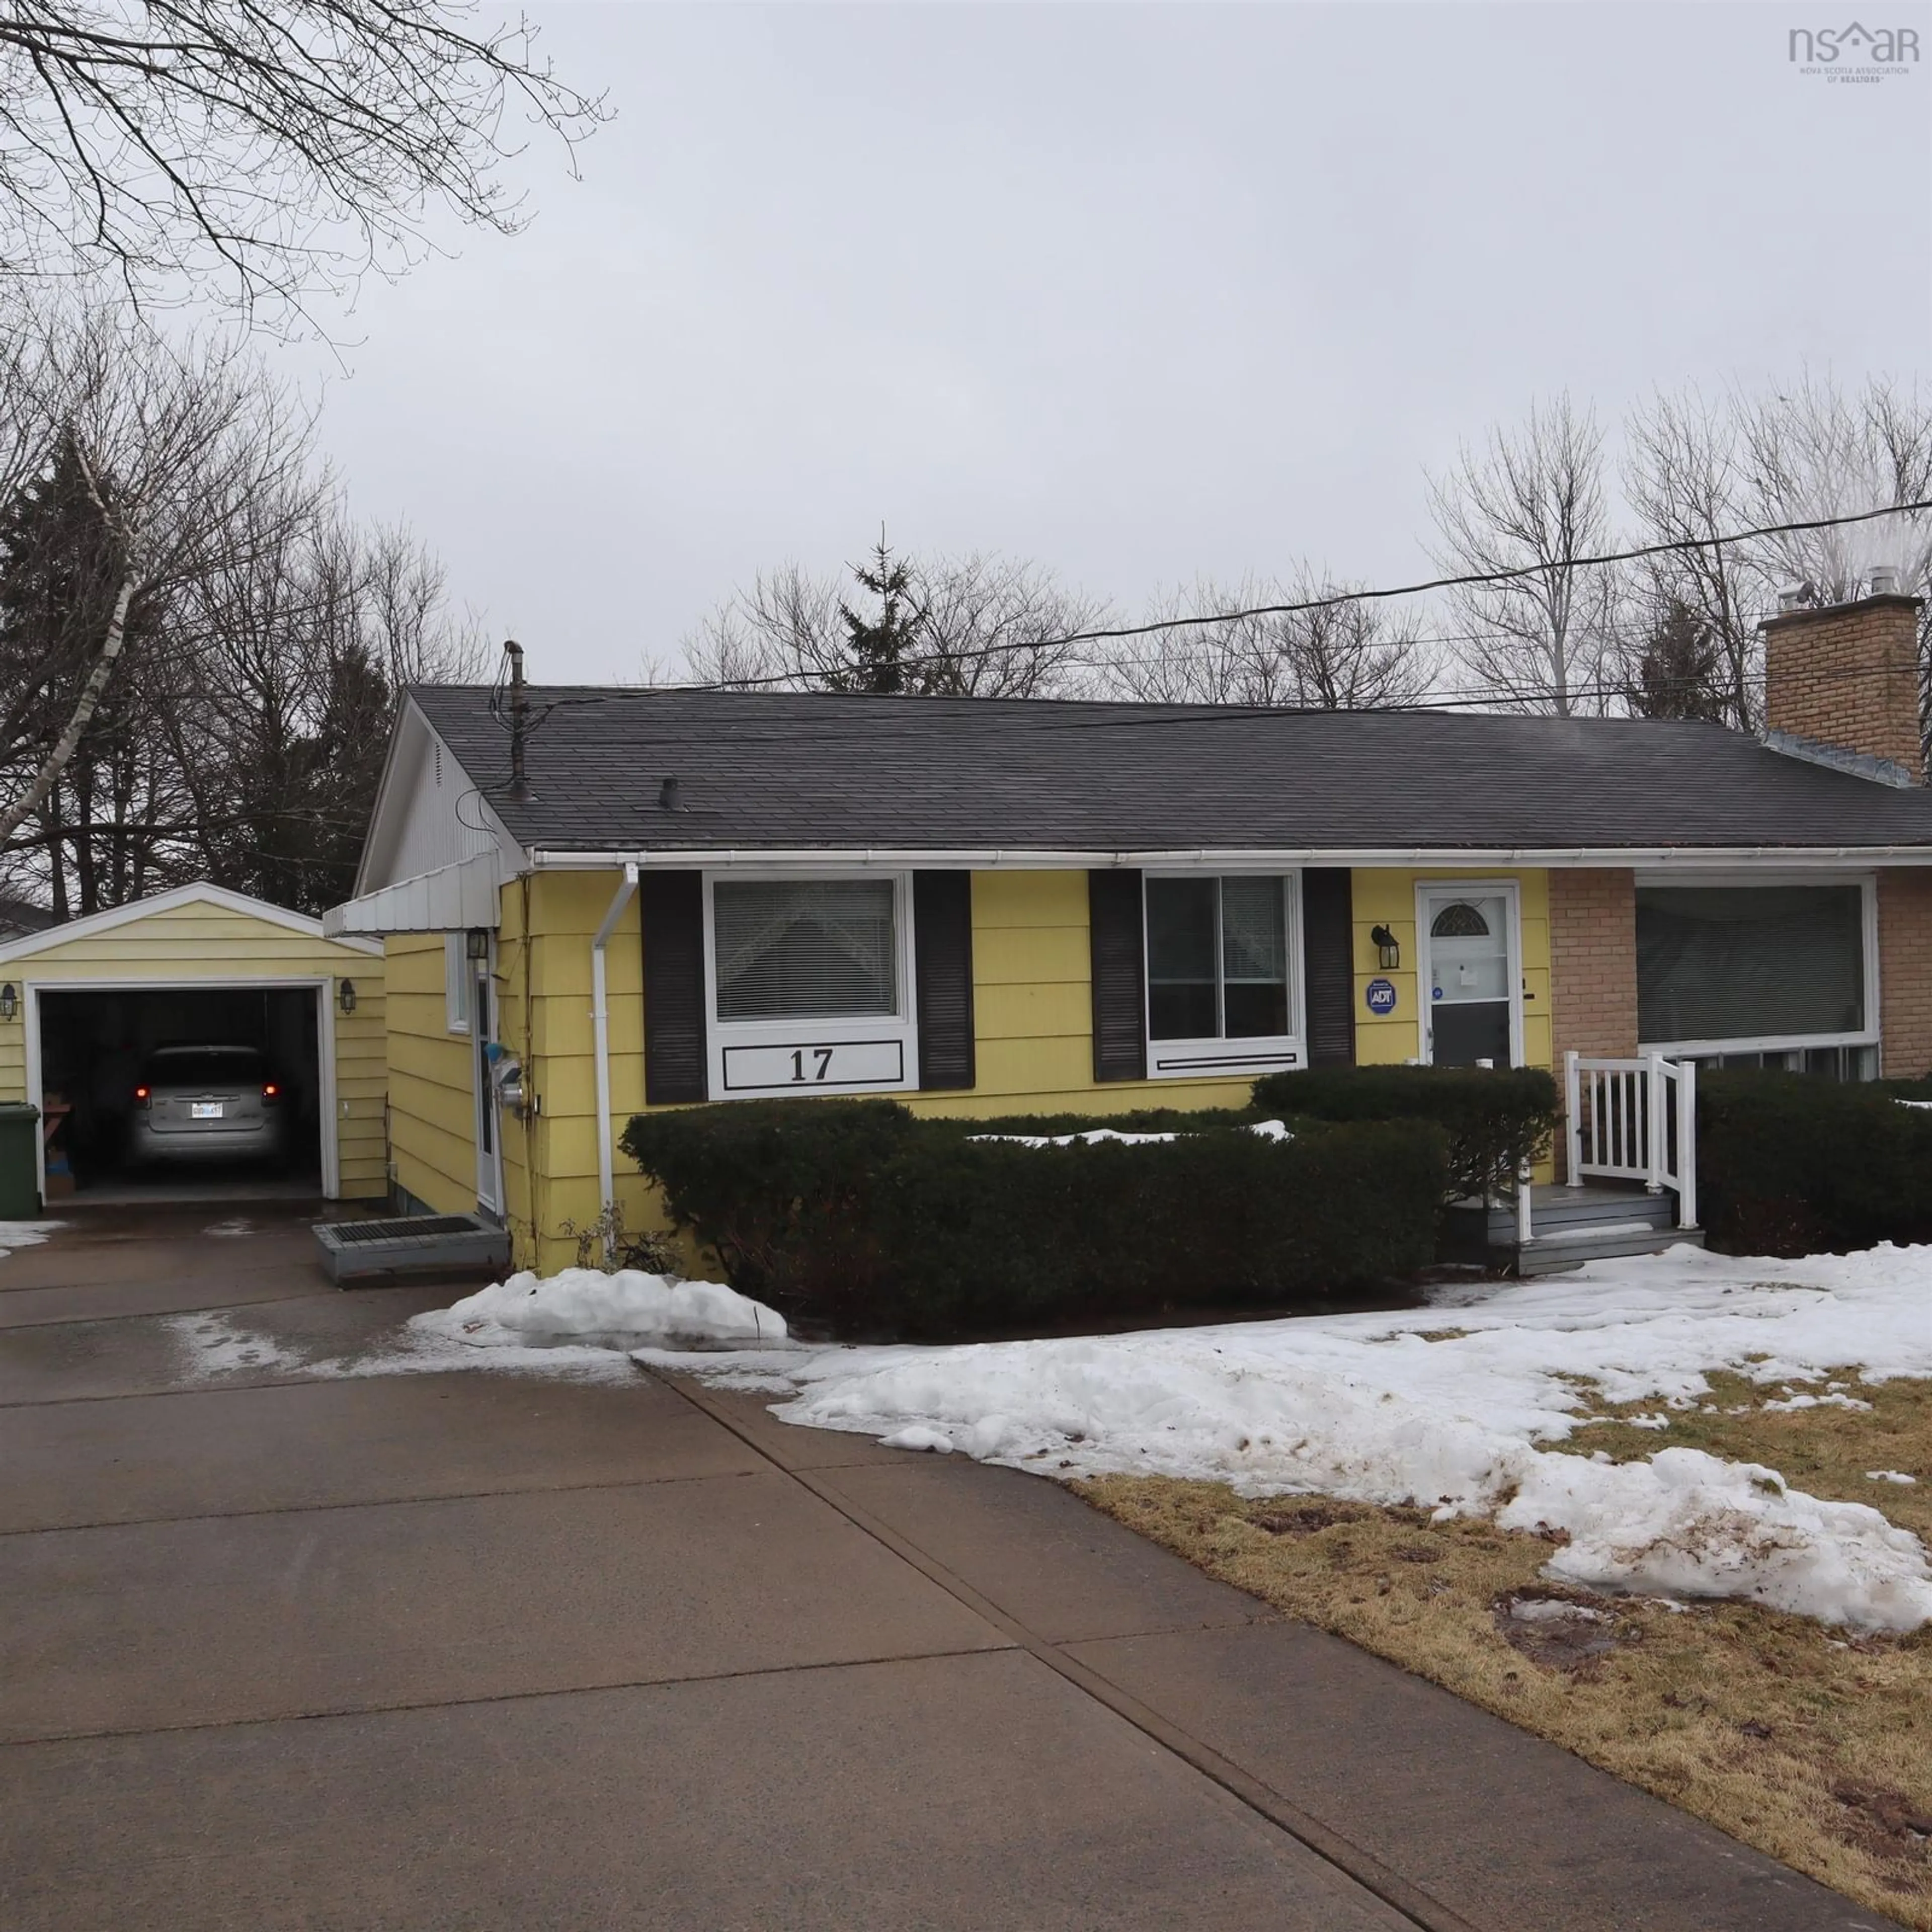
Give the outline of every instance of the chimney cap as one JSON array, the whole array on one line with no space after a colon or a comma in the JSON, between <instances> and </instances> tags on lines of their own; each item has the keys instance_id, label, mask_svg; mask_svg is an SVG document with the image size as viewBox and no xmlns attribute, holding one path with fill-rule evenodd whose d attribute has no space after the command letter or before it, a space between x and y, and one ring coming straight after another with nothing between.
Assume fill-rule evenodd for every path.
<instances>
[{"instance_id":1,"label":"chimney cap","mask_svg":"<svg viewBox=\"0 0 1932 1932\"><path fill-rule=\"evenodd\" d=\"M1812 608L1817 603L1817 592L1809 580L1780 589L1778 594L1778 610L1782 613Z\"/></svg>"},{"instance_id":2,"label":"chimney cap","mask_svg":"<svg viewBox=\"0 0 1932 1932\"><path fill-rule=\"evenodd\" d=\"M1896 595L1898 586L1898 572L1891 566L1875 566L1870 574L1869 594L1874 596Z\"/></svg>"}]
</instances>

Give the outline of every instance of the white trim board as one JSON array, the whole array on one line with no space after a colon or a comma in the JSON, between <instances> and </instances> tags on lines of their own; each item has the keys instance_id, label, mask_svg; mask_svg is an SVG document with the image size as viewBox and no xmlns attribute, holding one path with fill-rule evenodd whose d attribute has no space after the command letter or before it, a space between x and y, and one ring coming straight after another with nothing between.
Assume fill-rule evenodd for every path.
<instances>
[{"instance_id":1,"label":"white trim board","mask_svg":"<svg viewBox=\"0 0 1932 1932\"><path fill-rule=\"evenodd\" d=\"M0 946L0 964L56 950L80 938L96 936L138 922L152 915L202 904L256 920L322 943L370 956L380 956L380 942L359 938L328 937L319 920L262 902L205 881L196 881L155 896L72 920Z\"/></svg>"},{"instance_id":2,"label":"white trim board","mask_svg":"<svg viewBox=\"0 0 1932 1932\"><path fill-rule=\"evenodd\" d=\"M978 848L622 849L574 850L532 847L526 854L523 869L616 871L628 865L713 871L752 868L788 872L799 868L1028 870L1129 868L1150 869L1287 870L1300 867L1412 868L1464 872L1504 866L1651 869L1673 875L1762 865L1805 872L1820 866L1839 870L1876 865L1932 866L1932 839L1923 844L1873 847L1602 848L1445 849L1432 848L1190 848L1177 850Z\"/></svg>"}]
</instances>

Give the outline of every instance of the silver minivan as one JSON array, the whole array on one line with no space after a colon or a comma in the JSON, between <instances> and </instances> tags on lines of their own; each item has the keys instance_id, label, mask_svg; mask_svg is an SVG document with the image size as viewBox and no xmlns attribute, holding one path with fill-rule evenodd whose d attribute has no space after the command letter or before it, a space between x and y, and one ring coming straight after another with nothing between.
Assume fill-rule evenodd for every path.
<instances>
[{"instance_id":1,"label":"silver minivan","mask_svg":"<svg viewBox=\"0 0 1932 1932\"><path fill-rule=\"evenodd\" d=\"M135 1092L130 1154L137 1162L278 1160L285 1149L285 1093L259 1050L243 1046L170 1046L151 1054Z\"/></svg>"}]
</instances>

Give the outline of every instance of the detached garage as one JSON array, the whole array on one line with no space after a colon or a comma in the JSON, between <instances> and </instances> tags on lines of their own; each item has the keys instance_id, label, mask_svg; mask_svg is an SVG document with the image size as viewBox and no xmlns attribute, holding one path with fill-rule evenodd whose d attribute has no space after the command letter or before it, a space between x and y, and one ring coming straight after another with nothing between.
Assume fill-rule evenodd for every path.
<instances>
[{"instance_id":1,"label":"detached garage","mask_svg":"<svg viewBox=\"0 0 1932 1932\"><path fill-rule=\"evenodd\" d=\"M364 1199L386 1193L386 1073L382 954L376 942L324 938L320 921L202 882L0 944L0 1102L26 1100L42 1112L39 1186L51 1204L131 1186L159 1196L270 1180L292 1192Z\"/></svg>"}]
</instances>

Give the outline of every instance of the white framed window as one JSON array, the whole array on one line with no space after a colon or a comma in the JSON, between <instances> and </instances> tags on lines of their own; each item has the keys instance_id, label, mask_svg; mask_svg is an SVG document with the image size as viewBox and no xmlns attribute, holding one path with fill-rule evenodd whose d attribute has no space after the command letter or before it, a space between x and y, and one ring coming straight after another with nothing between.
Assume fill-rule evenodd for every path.
<instances>
[{"instance_id":1,"label":"white framed window","mask_svg":"<svg viewBox=\"0 0 1932 1932\"><path fill-rule=\"evenodd\" d=\"M714 1100L809 1093L850 1094L910 1090L918 1084L909 874L829 871L812 874L706 873L704 886L710 1096Z\"/></svg>"},{"instance_id":2,"label":"white framed window","mask_svg":"<svg viewBox=\"0 0 1932 1932\"><path fill-rule=\"evenodd\" d=\"M1147 1070L1150 1078L1197 1078L1221 1073L1258 1074L1305 1065L1304 990L1299 967L1299 876L1292 873L1220 873L1177 871L1146 873L1143 887L1146 972Z\"/></svg>"},{"instance_id":3,"label":"white framed window","mask_svg":"<svg viewBox=\"0 0 1932 1932\"><path fill-rule=\"evenodd\" d=\"M1877 1074L1880 1014L1875 880L1870 875L1724 875L1693 881L1639 874L1636 886L1639 1030L1643 1049L1713 1064L1768 1066L1844 1078L1869 1078Z\"/></svg>"},{"instance_id":4,"label":"white framed window","mask_svg":"<svg viewBox=\"0 0 1932 1932\"><path fill-rule=\"evenodd\" d=\"M470 1030L470 1012L471 967L467 955L467 934L461 931L444 933L446 1017L446 1031L453 1035L467 1035Z\"/></svg>"}]
</instances>

